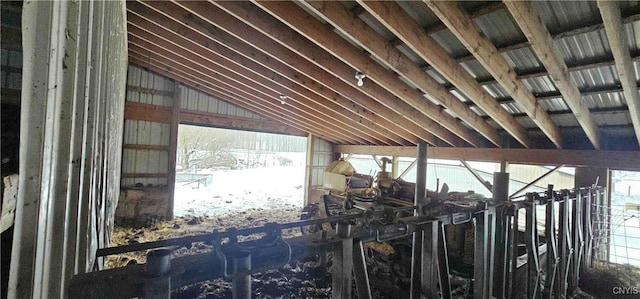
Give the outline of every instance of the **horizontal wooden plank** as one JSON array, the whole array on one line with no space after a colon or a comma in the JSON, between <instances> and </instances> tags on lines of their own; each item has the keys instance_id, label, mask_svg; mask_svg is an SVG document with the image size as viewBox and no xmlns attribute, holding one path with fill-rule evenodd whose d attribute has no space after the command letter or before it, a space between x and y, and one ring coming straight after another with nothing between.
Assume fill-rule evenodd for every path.
<instances>
[{"instance_id":1,"label":"horizontal wooden plank","mask_svg":"<svg viewBox=\"0 0 640 299\"><path fill-rule=\"evenodd\" d=\"M133 149L152 150L159 150L166 151L170 148L166 145L156 145L136 144L123 144L123 148L128 149Z\"/></svg>"},{"instance_id":2,"label":"horizontal wooden plank","mask_svg":"<svg viewBox=\"0 0 640 299\"><path fill-rule=\"evenodd\" d=\"M126 101L124 115L124 119L133 120L152 121L150 122L171 123L171 107L146 104Z\"/></svg>"},{"instance_id":3,"label":"horizontal wooden plank","mask_svg":"<svg viewBox=\"0 0 640 299\"><path fill-rule=\"evenodd\" d=\"M168 177L169 174L167 173L122 173L121 176L123 178L164 178Z\"/></svg>"},{"instance_id":4,"label":"horizontal wooden plank","mask_svg":"<svg viewBox=\"0 0 640 299\"><path fill-rule=\"evenodd\" d=\"M180 122L185 123L206 125L225 128L246 130L294 135L299 136L308 136L305 132L277 122L269 120L262 120L218 114L201 112L197 111L182 109L180 112Z\"/></svg>"},{"instance_id":5,"label":"horizontal wooden plank","mask_svg":"<svg viewBox=\"0 0 640 299\"><path fill-rule=\"evenodd\" d=\"M640 170L640 151L636 151L570 150L532 149L486 148L481 149L477 148L429 147L428 152L428 159L442 159L493 162L505 161L516 164L549 165L581 166L607 168L621 170ZM334 151L341 153L398 156L405 157L416 157L417 147L413 146L368 146L346 145L334 145Z\"/></svg>"},{"instance_id":6,"label":"horizontal wooden plank","mask_svg":"<svg viewBox=\"0 0 640 299\"><path fill-rule=\"evenodd\" d=\"M147 94L156 95L160 95L169 97L173 97L173 92L171 91L158 90L154 89L141 87L139 86L127 85L127 90L132 91L139 92Z\"/></svg>"}]
</instances>

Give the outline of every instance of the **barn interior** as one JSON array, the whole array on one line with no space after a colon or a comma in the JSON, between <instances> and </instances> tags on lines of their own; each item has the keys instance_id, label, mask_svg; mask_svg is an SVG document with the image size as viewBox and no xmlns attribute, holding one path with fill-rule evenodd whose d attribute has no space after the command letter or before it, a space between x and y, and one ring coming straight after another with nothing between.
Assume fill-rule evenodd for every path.
<instances>
[{"instance_id":1,"label":"barn interior","mask_svg":"<svg viewBox=\"0 0 640 299\"><path fill-rule=\"evenodd\" d=\"M1 277L3 298L594 298L640 295L640 100L640 1L601 1L68 1L1 1L1 116L2 144Z\"/></svg>"}]
</instances>

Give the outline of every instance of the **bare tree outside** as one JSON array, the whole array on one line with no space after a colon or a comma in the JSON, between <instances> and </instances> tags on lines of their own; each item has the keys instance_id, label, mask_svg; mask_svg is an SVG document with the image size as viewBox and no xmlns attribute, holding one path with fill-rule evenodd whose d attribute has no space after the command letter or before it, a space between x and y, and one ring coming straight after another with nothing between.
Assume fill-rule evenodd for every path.
<instances>
[{"instance_id":1,"label":"bare tree outside","mask_svg":"<svg viewBox=\"0 0 640 299\"><path fill-rule=\"evenodd\" d=\"M189 170L195 168L207 168L220 166L223 167L231 167L236 164L235 159L229 153L229 146L234 137L231 132L196 126L184 125L180 125L178 133L178 160L181 165L183 170Z\"/></svg>"}]
</instances>

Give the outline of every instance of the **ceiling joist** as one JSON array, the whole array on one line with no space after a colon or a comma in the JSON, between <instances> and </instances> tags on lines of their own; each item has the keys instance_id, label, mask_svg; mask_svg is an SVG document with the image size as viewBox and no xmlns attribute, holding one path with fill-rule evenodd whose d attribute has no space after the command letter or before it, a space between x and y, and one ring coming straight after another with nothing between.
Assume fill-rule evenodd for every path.
<instances>
[{"instance_id":1,"label":"ceiling joist","mask_svg":"<svg viewBox=\"0 0 640 299\"><path fill-rule=\"evenodd\" d=\"M521 125L486 91L482 87L450 54L431 37L425 33L421 27L395 2L372 2L359 0L358 3L389 30L397 36L410 48L424 60L431 65L445 78L449 81L498 123L513 137L525 147L530 147L525 128Z\"/></svg>"},{"instance_id":2,"label":"ceiling joist","mask_svg":"<svg viewBox=\"0 0 640 299\"><path fill-rule=\"evenodd\" d=\"M558 148L562 148L562 138L557 128L547 113L537 102L534 96L527 88L524 83L517 78L514 70L500 53L492 42L484 34L479 27L473 20L471 16L460 8L457 2L450 2L429 0L425 2L430 9L438 16L449 29L465 46L476 58L483 66L505 89L510 95L523 109L546 135Z\"/></svg>"},{"instance_id":3,"label":"ceiling joist","mask_svg":"<svg viewBox=\"0 0 640 299\"><path fill-rule=\"evenodd\" d=\"M640 96L638 92L638 86L636 82L633 66L629 52L629 47L624 36L625 32L622 24L622 20L620 8L618 2L598 0L598 5L604 23L604 27L615 62L616 68L623 91L637 139L640 143Z\"/></svg>"},{"instance_id":4,"label":"ceiling joist","mask_svg":"<svg viewBox=\"0 0 640 299\"><path fill-rule=\"evenodd\" d=\"M534 8L530 2L516 1L509 0L504 2L511 15L529 41L534 52L545 67L562 95L566 103L573 112L578 122L591 142L595 149L600 149L599 132L591 116L587 106L582 102L580 93L575 84L571 81L566 63L554 47L553 39Z\"/></svg>"}]
</instances>

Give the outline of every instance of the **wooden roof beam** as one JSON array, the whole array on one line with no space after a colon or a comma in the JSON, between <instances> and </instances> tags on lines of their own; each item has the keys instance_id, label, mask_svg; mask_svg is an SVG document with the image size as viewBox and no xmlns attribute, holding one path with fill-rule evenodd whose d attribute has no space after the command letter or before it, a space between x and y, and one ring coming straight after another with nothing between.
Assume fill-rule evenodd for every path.
<instances>
[{"instance_id":1,"label":"wooden roof beam","mask_svg":"<svg viewBox=\"0 0 640 299\"><path fill-rule=\"evenodd\" d=\"M347 142L344 140L341 141L332 136L328 136L325 132L318 131L318 128L307 127L306 125L301 123L296 120L285 119L281 113L277 114L270 111L257 104L247 100L229 96L227 92L223 92L208 82L202 81L201 78L190 74L180 69L171 67L158 62L146 55L129 52L129 62L133 64L178 81L184 85L205 93L224 101L238 106L258 114L262 116L306 132L310 132L332 142Z\"/></svg>"},{"instance_id":2,"label":"wooden roof beam","mask_svg":"<svg viewBox=\"0 0 640 299\"><path fill-rule=\"evenodd\" d=\"M512 136L525 147L530 147L525 128L521 125L486 91L482 87L442 46L427 34L423 30L396 2L374 2L358 0L358 3L388 29L401 39L410 48L424 60L433 66L443 77L454 85L497 122Z\"/></svg>"},{"instance_id":3,"label":"wooden roof beam","mask_svg":"<svg viewBox=\"0 0 640 299\"><path fill-rule=\"evenodd\" d=\"M129 20L129 33L135 32L139 35L146 35L147 41L156 40L163 40L157 44L172 51L178 55L184 57L189 57L197 62L201 65L207 66L216 72L222 73L225 69L244 78L239 80L247 80L257 82L261 85L257 86L265 95L273 99L277 99L280 94L285 93L290 97L288 105L303 112L308 117L314 119L331 127L335 127L334 132L343 132L345 127L351 129L352 125L360 126L370 131L370 128L365 127L357 123L344 123L340 124L338 119L334 122L327 122L324 118L332 119L336 113L333 111L322 111L327 109L318 105L311 101L303 101L295 94L286 92L272 88L273 83L267 78L273 73L262 70L262 74L256 72L260 71L259 66L251 66L243 68L249 62L238 63L234 64L221 54L217 53L213 53L200 48L196 49L185 48L185 45L190 45L192 42L181 37L176 40L174 35L160 30L154 27L153 30L146 30L139 28ZM356 140L362 138L372 144L380 144L380 142L374 141L365 134L355 135ZM325 116L319 118L316 114L309 111L310 107ZM225 59L225 61L214 61L215 56L219 59ZM135 17L130 14L130 19L137 20ZM354 127L352 131L359 132ZM173 41L167 38L174 38Z\"/></svg>"},{"instance_id":4,"label":"wooden roof beam","mask_svg":"<svg viewBox=\"0 0 640 299\"><path fill-rule=\"evenodd\" d=\"M153 32L164 32L160 35L166 38L180 39L184 43L200 47L202 51L212 53L209 55L220 55L234 61L247 68L257 71L295 92L310 99L310 104L317 102L324 107L317 107L324 110L332 109L326 113L338 112L345 118L355 122L349 125L358 126L385 143L407 144L405 138L389 130L396 130L403 131L400 127L392 125L386 120L348 99L321 86L315 81L289 67L283 63L255 50L255 48L236 40L234 46L238 56L232 50L212 42L210 38L194 31L200 28L190 28L175 21L166 16L141 5L131 5L132 22L146 25ZM155 8L168 13L173 17L178 19L184 17L187 12L180 9L159 6ZM414 137L407 132L403 135L409 138ZM389 129L382 126L389 123ZM229 35L226 39L235 39ZM290 63L295 64L295 60ZM225 34L221 32L217 34Z\"/></svg>"},{"instance_id":5,"label":"wooden roof beam","mask_svg":"<svg viewBox=\"0 0 640 299\"><path fill-rule=\"evenodd\" d=\"M534 8L531 2L515 1L510 0L504 2L514 19L529 41L533 50L547 70L567 104L574 113L574 115L585 132L595 149L600 149L599 132L594 122L591 117L587 106L581 100L581 96L579 91L575 84L571 81L568 69L566 64L558 52L554 47L553 39Z\"/></svg>"},{"instance_id":6,"label":"wooden roof beam","mask_svg":"<svg viewBox=\"0 0 640 299\"><path fill-rule=\"evenodd\" d=\"M378 122L393 133L417 145L418 138L435 145L443 143L430 133L402 116L390 111L380 103L325 71L278 44L259 34L252 34L252 28L242 28L250 31L248 33L254 43L262 45L260 50L269 54L269 56L254 50L244 51L243 48L247 43L239 43L237 38L230 35L221 30L211 30L211 25L202 21L194 15L190 13L183 14L181 9L164 2L153 2L146 4L163 13L164 20L170 18L186 25L189 29L177 29L173 32L184 34L195 41L199 41L199 34L217 43L207 43L207 48L222 53L232 50L216 45L233 45L234 50L242 52L250 52L252 58L270 61L277 60L288 65L312 79L306 87L329 97L330 100L349 109L355 109L361 114L369 116L379 116L371 120ZM159 22L164 27L173 27L173 22ZM225 15L212 9L210 13L214 15ZM196 5L208 5L205 3L186 3ZM232 52L227 56L231 57L236 56ZM357 107L367 107L361 110ZM366 113L369 109L373 113Z\"/></svg>"},{"instance_id":7,"label":"wooden roof beam","mask_svg":"<svg viewBox=\"0 0 640 299\"><path fill-rule=\"evenodd\" d=\"M483 146L486 142L478 135L460 123L431 103L426 103L421 95L413 100L421 105L423 109L419 110L405 102L405 98L398 99L390 91L370 80L363 87L358 87L353 77L356 69L342 61L317 45L311 44L297 32L274 19L267 13L247 2L215 2L214 4L241 21L293 51L304 57L310 62L320 67L351 86L357 88L376 100L381 104L404 117L453 146L464 146L461 138L476 146ZM354 53L357 57L364 54L352 47L344 54L349 56L348 62ZM399 81L401 85L395 85L394 90L402 88L406 84L390 73L393 82ZM372 71L359 68L357 70L366 72L369 78L373 77ZM423 113L427 113L433 117L444 121L434 121ZM372 60L364 55L368 64L372 65ZM215 16L215 22L220 24L220 16ZM347 42L336 36L335 40ZM240 31L238 25L235 25L236 32ZM312 17L304 11L303 16ZM364 65L358 65L368 69L371 67ZM451 132L455 132L463 136L456 136ZM431 109L424 109L427 104ZM247 36L250 40L253 36Z\"/></svg>"},{"instance_id":8,"label":"wooden roof beam","mask_svg":"<svg viewBox=\"0 0 640 299\"><path fill-rule=\"evenodd\" d=\"M517 79L515 71L511 67L506 60L499 52L495 46L484 34L480 28L473 20L471 16L460 8L457 2L451 2L428 0L425 3L476 58L489 73L500 83L511 96L523 109L546 135L557 148L562 148L562 138L556 126L547 113L537 102L533 94L528 89L523 82Z\"/></svg>"},{"instance_id":9,"label":"wooden roof beam","mask_svg":"<svg viewBox=\"0 0 640 299\"><path fill-rule=\"evenodd\" d=\"M623 93L628 106L630 115L637 139L640 143L640 97L638 91L635 74L629 53L629 48L622 23L619 2L598 0L598 4L611 50L614 57L616 69L623 89Z\"/></svg>"},{"instance_id":10,"label":"wooden roof beam","mask_svg":"<svg viewBox=\"0 0 640 299\"><path fill-rule=\"evenodd\" d=\"M272 91L257 83L250 78L243 78L241 74L235 73L231 70L225 69L221 66L192 55L189 55L175 46L163 40L153 41L148 37L138 36L134 34L144 35L139 30L137 31L133 28L129 28L129 35L130 51L144 49L151 53L148 55L156 54L156 60L161 55L164 59L164 63L176 67L180 66L187 67L192 69L208 80L227 82L228 86L233 86L239 88L247 88L251 90L246 92L260 95L263 101L275 109L280 113L287 115L296 115L297 117L336 135L342 137L355 143L363 143L376 144L372 142L367 142L359 136L345 131L343 127L323 120L317 116L305 110L291 97L286 105L281 105L277 99L280 93ZM191 59L185 58L191 56Z\"/></svg>"},{"instance_id":11,"label":"wooden roof beam","mask_svg":"<svg viewBox=\"0 0 640 299\"><path fill-rule=\"evenodd\" d=\"M145 61L148 65L152 65L158 68L167 68L184 78L181 82L195 82L196 88L217 97L251 111L256 111L260 114L308 132L322 133L326 138L334 140L341 140L347 143L356 143L365 144L365 142L357 141L350 137L333 133L324 127L320 123L308 120L304 117L294 118L288 118L285 113L291 109L289 108L278 107L279 103L273 103L268 99L254 95L257 94L222 80L213 80L202 75L201 72L179 64L167 58L130 43L131 52L130 56ZM169 75L166 73L160 73L164 75Z\"/></svg>"},{"instance_id":12,"label":"wooden roof beam","mask_svg":"<svg viewBox=\"0 0 640 299\"><path fill-rule=\"evenodd\" d=\"M450 110L495 145L500 146L497 130L481 119L478 114L469 108L428 74L422 71L420 67L397 49L381 35L371 28L354 13L339 2L329 1L307 1L299 3L314 11L341 32L348 36L394 71L407 79L424 91L430 97L435 99Z\"/></svg>"},{"instance_id":13,"label":"wooden roof beam","mask_svg":"<svg viewBox=\"0 0 640 299\"><path fill-rule=\"evenodd\" d=\"M640 171L640 151L610 151L541 149L477 148L431 147L428 152L428 159L467 160L467 161L500 162L505 161L516 164L537 165L589 166L622 170L631 170ZM417 150L415 146L406 146L402 147L392 146L355 146L338 144L333 147L335 152L342 153L372 155L382 155L406 157L416 157Z\"/></svg>"}]
</instances>

